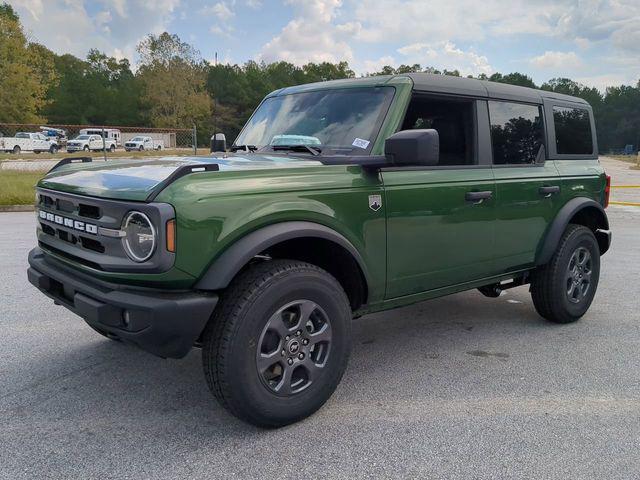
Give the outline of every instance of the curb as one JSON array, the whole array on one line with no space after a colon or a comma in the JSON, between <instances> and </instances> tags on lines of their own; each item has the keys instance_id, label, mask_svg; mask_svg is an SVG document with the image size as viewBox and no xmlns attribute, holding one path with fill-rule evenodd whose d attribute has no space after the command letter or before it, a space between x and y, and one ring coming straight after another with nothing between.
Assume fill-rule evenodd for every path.
<instances>
[{"instance_id":1,"label":"curb","mask_svg":"<svg viewBox=\"0 0 640 480\"><path fill-rule=\"evenodd\" d=\"M0 213L5 212L31 212L35 210L34 206L32 205L0 205Z\"/></svg>"}]
</instances>

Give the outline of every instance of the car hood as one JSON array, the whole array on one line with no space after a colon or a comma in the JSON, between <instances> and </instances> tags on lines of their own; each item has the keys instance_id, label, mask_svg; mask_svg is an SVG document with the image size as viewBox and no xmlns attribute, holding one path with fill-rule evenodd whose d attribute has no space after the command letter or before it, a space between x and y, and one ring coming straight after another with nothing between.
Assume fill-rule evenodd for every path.
<instances>
[{"instance_id":1,"label":"car hood","mask_svg":"<svg viewBox=\"0 0 640 480\"><path fill-rule=\"evenodd\" d=\"M71 193L104 198L144 201L158 185L169 177L179 168L184 165L217 164L220 171L246 171L283 168L296 168L322 165L320 162L302 156L276 155L264 155L249 153L245 155L235 154L226 154L222 156L194 157L170 157L140 160L114 160L105 162L79 163L65 165L45 176L39 183L39 187Z\"/></svg>"}]
</instances>

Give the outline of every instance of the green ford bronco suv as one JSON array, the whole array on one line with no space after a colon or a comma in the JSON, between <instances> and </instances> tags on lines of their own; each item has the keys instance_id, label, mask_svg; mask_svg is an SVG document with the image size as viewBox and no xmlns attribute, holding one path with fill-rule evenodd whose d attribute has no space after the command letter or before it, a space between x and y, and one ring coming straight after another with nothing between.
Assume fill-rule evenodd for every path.
<instances>
[{"instance_id":1,"label":"green ford bronco suv","mask_svg":"<svg viewBox=\"0 0 640 480\"><path fill-rule=\"evenodd\" d=\"M62 160L37 186L37 247L30 252L28 278L40 291L84 319L95 331L111 339L129 342L161 357L182 358L195 346L201 347L205 378L215 397L235 416L259 426L280 426L302 419L321 407L338 385L349 359L352 318L470 289L494 298L504 289L529 284L534 307L547 320L560 323L572 322L584 315L594 298L599 278L600 258L609 248L611 236L606 211L610 183L599 162L592 108L581 99L537 90L470 79L421 74L334 81L284 88L265 97L229 150L205 157L93 162L86 158Z\"/></svg>"}]
</instances>

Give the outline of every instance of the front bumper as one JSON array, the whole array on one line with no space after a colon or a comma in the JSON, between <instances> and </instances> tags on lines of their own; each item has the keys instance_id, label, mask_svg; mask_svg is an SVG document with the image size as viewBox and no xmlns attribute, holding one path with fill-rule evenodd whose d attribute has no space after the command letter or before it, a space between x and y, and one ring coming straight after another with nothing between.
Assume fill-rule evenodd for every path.
<instances>
[{"instance_id":1,"label":"front bumper","mask_svg":"<svg viewBox=\"0 0 640 480\"><path fill-rule=\"evenodd\" d=\"M35 248L29 254L28 280L46 295L81 317L94 328L114 335L160 357L181 358L187 354L202 332L218 301L217 294L194 292L175 292L152 289L140 289L107 283L77 272L71 272L67 268L51 259L39 248Z\"/></svg>"}]
</instances>

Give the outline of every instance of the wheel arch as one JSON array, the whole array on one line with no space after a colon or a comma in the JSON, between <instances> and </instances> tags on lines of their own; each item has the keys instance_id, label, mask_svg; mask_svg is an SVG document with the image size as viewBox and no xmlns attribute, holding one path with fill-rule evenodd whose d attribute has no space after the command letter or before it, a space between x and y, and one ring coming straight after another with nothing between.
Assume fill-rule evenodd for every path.
<instances>
[{"instance_id":1,"label":"wheel arch","mask_svg":"<svg viewBox=\"0 0 640 480\"><path fill-rule=\"evenodd\" d=\"M218 290L226 288L237 274L243 270L259 255L267 255L272 258L283 258L306 261L324 269L334 276L345 290L350 301L352 309L355 310L367 302L369 279L366 264L356 247L340 233L326 226L312 222L302 221L291 221L268 225L250 233L239 239L216 259L196 284L195 288L203 290Z\"/></svg>"},{"instance_id":2,"label":"wheel arch","mask_svg":"<svg viewBox=\"0 0 640 480\"><path fill-rule=\"evenodd\" d=\"M565 229L571 223L582 225L591 229L596 237L602 255L608 250L610 241L609 226L608 218L604 209L601 204L589 198L582 197L572 199L563 206L551 224L539 249L536 258L536 265L541 265L545 264L550 260L554 253Z\"/></svg>"}]
</instances>

